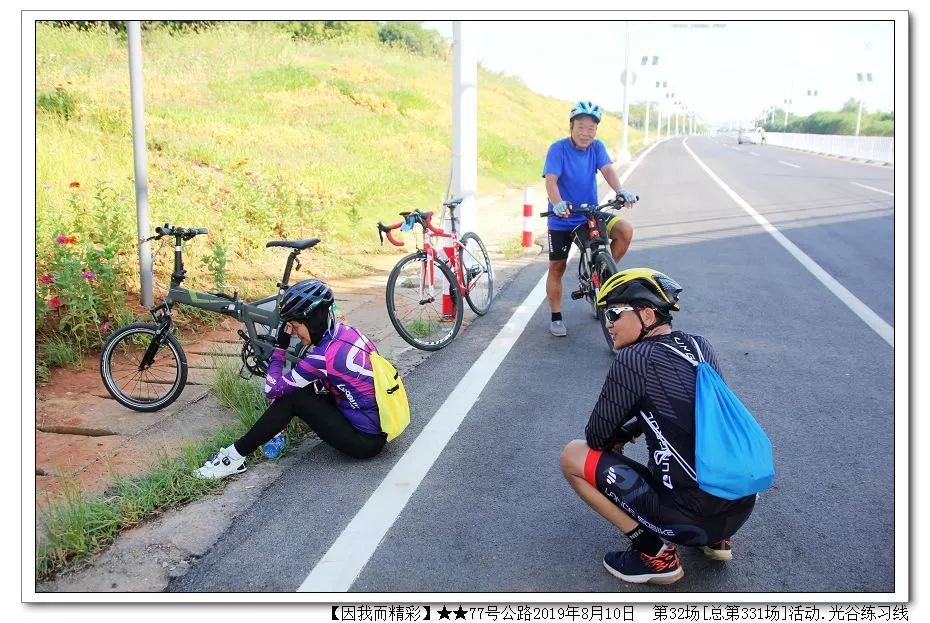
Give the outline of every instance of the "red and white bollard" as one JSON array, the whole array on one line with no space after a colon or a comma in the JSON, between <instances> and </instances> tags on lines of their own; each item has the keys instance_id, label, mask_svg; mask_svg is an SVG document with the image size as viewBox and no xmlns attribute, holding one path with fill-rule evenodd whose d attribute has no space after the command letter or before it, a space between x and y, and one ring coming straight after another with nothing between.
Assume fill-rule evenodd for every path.
<instances>
[{"instance_id":1,"label":"red and white bollard","mask_svg":"<svg viewBox=\"0 0 930 623\"><path fill-rule=\"evenodd\" d=\"M533 243L533 200L531 188L525 188L523 202L523 221L522 248L530 248Z\"/></svg>"}]
</instances>

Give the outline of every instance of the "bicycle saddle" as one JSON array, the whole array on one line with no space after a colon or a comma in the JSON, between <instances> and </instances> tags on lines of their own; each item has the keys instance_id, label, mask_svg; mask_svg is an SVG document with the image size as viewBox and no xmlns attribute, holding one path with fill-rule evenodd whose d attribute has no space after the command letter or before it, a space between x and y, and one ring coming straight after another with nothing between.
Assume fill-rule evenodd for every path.
<instances>
[{"instance_id":1,"label":"bicycle saddle","mask_svg":"<svg viewBox=\"0 0 930 623\"><path fill-rule=\"evenodd\" d=\"M451 209L453 209L461 204L463 200L463 198L457 198L451 200L447 202L444 202L443 205Z\"/></svg>"},{"instance_id":2,"label":"bicycle saddle","mask_svg":"<svg viewBox=\"0 0 930 623\"><path fill-rule=\"evenodd\" d=\"M266 248L273 247L282 247L303 250L311 248L319 243L320 239L312 238L314 239L292 240L280 240L270 241L266 243Z\"/></svg>"}]
</instances>

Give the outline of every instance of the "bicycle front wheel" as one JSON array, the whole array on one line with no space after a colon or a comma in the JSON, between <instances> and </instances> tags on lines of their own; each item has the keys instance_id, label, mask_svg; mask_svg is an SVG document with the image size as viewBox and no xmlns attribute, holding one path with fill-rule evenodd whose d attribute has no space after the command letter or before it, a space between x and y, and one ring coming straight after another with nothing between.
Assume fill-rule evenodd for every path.
<instances>
[{"instance_id":1,"label":"bicycle front wheel","mask_svg":"<svg viewBox=\"0 0 930 623\"><path fill-rule=\"evenodd\" d=\"M462 236L458 250L465 288L465 298L469 306L476 315L483 316L489 311L494 295L495 280L489 255L481 239L475 233L469 232Z\"/></svg>"},{"instance_id":2,"label":"bicycle front wheel","mask_svg":"<svg viewBox=\"0 0 930 623\"><path fill-rule=\"evenodd\" d=\"M390 274L386 289L386 305L389 318L400 336L411 345L422 350L433 351L441 349L452 341L461 328L463 316L462 296L453 273L445 263L439 260L433 261L423 252L410 254L399 261Z\"/></svg>"},{"instance_id":3,"label":"bicycle front wheel","mask_svg":"<svg viewBox=\"0 0 930 623\"><path fill-rule=\"evenodd\" d=\"M597 253L594 260L594 267L591 278L591 290L593 298L595 301L599 293L600 287L607 279L617 272L616 265L613 259L608 253L602 251ZM612 353L616 352L614 346L613 339L606 325L604 317L603 309L596 308L595 313L605 339Z\"/></svg>"},{"instance_id":4,"label":"bicycle front wheel","mask_svg":"<svg viewBox=\"0 0 930 623\"><path fill-rule=\"evenodd\" d=\"M134 323L118 330L107 340L100 358L100 372L104 385L113 398L122 405L139 412L153 412L170 405L182 392L186 383L188 371L185 353L177 339L168 332L159 336L159 325L148 323Z\"/></svg>"}]
</instances>

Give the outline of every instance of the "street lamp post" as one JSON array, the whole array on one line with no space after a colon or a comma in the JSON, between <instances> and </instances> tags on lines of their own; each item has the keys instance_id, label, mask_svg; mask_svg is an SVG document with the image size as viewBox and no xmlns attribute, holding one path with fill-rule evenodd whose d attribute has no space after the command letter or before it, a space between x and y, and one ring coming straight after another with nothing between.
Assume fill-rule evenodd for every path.
<instances>
[{"instance_id":1,"label":"street lamp post","mask_svg":"<svg viewBox=\"0 0 930 623\"><path fill-rule=\"evenodd\" d=\"M662 110L663 105L662 96L667 96L667 91L668 85L667 81L656 81L656 89L660 91L660 96L658 100L656 108L657 114L657 129L656 127L657 140L661 140Z\"/></svg>"},{"instance_id":2,"label":"street lamp post","mask_svg":"<svg viewBox=\"0 0 930 623\"><path fill-rule=\"evenodd\" d=\"M860 131L863 102L863 97L866 83L872 83L872 73L857 73L857 81L860 86L860 94L857 117L855 136L859 136Z\"/></svg>"},{"instance_id":3,"label":"street lamp post","mask_svg":"<svg viewBox=\"0 0 930 623\"><path fill-rule=\"evenodd\" d=\"M788 107L793 101L789 98L785 98L784 101L785 106L784 115L784 130L787 131L788 115Z\"/></svg>"},{"instance_id":4,"label":"street lamp post","mask_svg":"<svg viewBox=\"0 0 930 623\"><path fill-rule=\"evenodd\" d=\"M648 144L649 140L650 109L650 96L647 91L645 118L645 122L644 129L645 127L644 142ZM643 55L641 62L641 66L645 67L649 65L649 61L650 57L647 55ZM653 55L651 66L656 66L658 62L658 55ZM657 86L660 83L656 82Z\"/></svg>"}]
</instances>

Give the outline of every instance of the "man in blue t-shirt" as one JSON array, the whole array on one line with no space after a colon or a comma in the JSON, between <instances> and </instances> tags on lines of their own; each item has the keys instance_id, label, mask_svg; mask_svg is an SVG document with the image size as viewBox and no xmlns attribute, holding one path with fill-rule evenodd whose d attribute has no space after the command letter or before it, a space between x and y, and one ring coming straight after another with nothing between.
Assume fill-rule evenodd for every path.
<instances>
[{"instance_id":1,"label":"man in blue t-shirt","mask_svg":"<svg viewBox=\"0 0 930 623\"><path fill-rule=\"evenodd\" d=\"M555 142L549 147L543 171L549 203L548 208L555 216L548 217L549 267L546 285L546 291L551 313L550 332L556 336L566 336L567 332L561 313L562 282L574 228L586 223L585 215L571 215L569 206L598 205L596 173L600 171L607 183L630 205L635 201L634 195L621 190L621 184L603 143L595 138L601 115L601 107L589 101L579 101L572 109L570 115L570 136ZM611 254L617 263L627 251L632 239L633 227L618 216L611 219L609 223Z\"/></svg>"}]
</instances>

